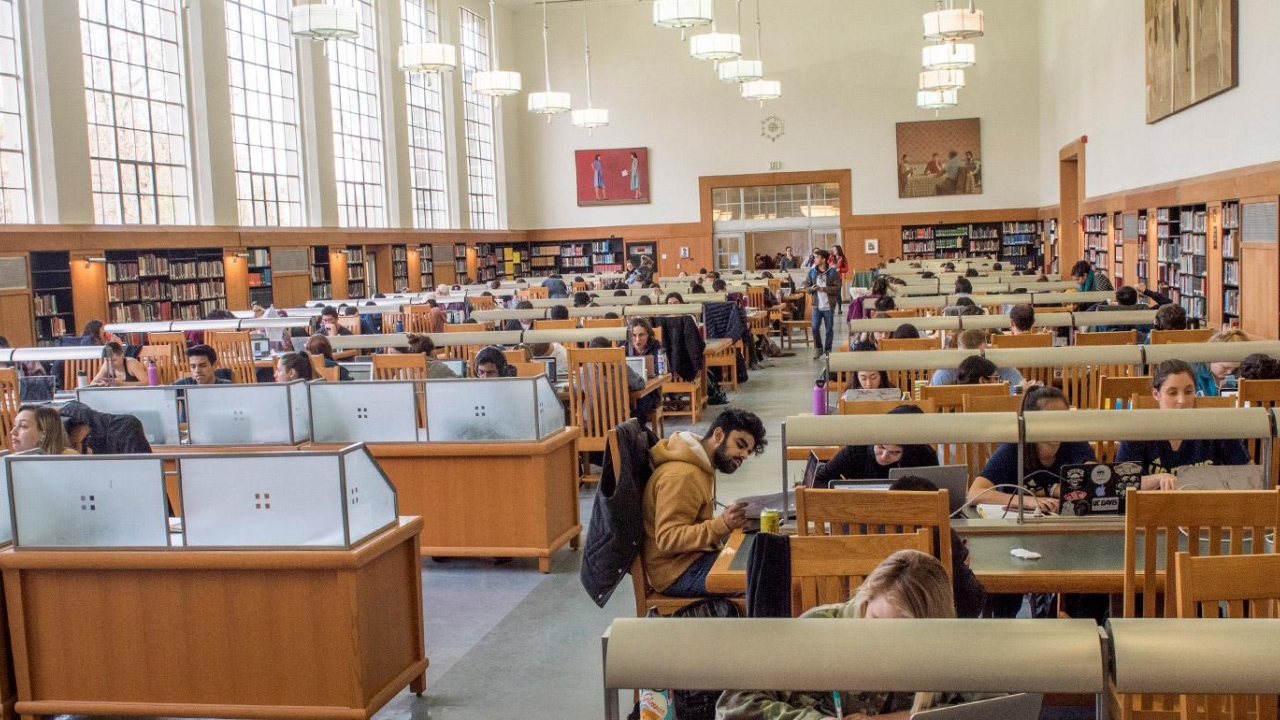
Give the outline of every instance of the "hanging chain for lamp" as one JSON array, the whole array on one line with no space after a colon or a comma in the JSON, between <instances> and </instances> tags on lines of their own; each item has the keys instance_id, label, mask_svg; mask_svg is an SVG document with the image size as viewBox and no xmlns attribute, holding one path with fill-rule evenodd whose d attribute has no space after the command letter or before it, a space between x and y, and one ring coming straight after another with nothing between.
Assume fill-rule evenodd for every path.
<instances>
[{"instance_id":1,"label":"hanging chain for lamp","mask_svg":"<svg viewBox=\"0 0 1280 720\"><path fill-rule=\"evenodd\" d=\"M582 0L583 17L584 60L585 64L587 87L587 107L583 110L576 110L571 112L571 122L574 126L586 128L589 132L589 136L593 136L594 128L609 125L608 110L603 108L595 108L593 104L591 67L591 54L589 42L589 25L587 4L588 0Z\"/></svg>"}]
</instances>

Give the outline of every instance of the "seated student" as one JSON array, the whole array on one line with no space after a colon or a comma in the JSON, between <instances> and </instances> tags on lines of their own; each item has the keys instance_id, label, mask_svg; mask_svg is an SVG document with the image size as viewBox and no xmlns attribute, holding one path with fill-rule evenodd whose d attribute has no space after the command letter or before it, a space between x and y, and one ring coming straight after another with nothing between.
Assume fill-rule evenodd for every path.
<instances>
[{"instance_id":1,"label":"seated student","mask_svg":"<svg viewBox=\"0 0 1280 720\"><path fill-rule=\"evenodd\" d=\"M201 344L189 348L186 352L191 377L182 378L174 382L173 385L196 385L231 384L231 380L217 376L217 353L213 348L207 345Z\"/></svg>"},{"instance_id":2,"label":"seated student","mask_svg":"<svg viewBox=\"0 0 1280 720\"><path fill-rule=\"evenodd\" d=\"M573 294L572 302L574 308L585 307L591 302L589 294L583 291L578 291Z\"/></svg>"},{"instance_id":3,"label":"seated student","mask_svg":"<svg viewBox=\"0 0 1280 720\"><path fill-rule=\"evenodd\" d=\"M1168 284L1163 281L1159 281L1159 291L1149 289L1145 283L1140 281L1137 286L1137 292L1142 295L1145 299L1155 303L1157 307L1172 303L1172 300L1166 292L1171 288Z\"/></svg>"},{"instance_id":4,"label":"seated student","mask_svg":"<svg viewBox=\"0 0 1280 720\"><path fill-rule=\"evenodd\" d=\"M568 308L562 305L555 305L550 308L548 314L548 319L553 320L566 320L570 319Z\"/></svg>"},{"instance_id":5,"label":"seated student","mask_svg":"<svg viewBox=\"0 0 1280 720\"><path fill-rule=\"evenodd\" d=\"M325 307L320 316L320 323L317 328L316 333L329 337L343 335L353 335L350 330L340 325L338 310L332 307Z\"/></svg>"},{"instance_id":6,"label":"seated student","mask_svg":"<svg viewBox=\"0 0 1280 720\"><path fill-rule=\"evenodd\" d=\"M558 374L568 369L568 359L567 350L562 344L553 342L547 342L545 343L535 343L528 346L529 352L532 358L554 358Z\"/></svg>"},{"instance_id":7,"label":"seated student","mask_svg":"<svg viewBox=\"0 0 1280 720\"><path fill-rule=\"evenodd\" d=\"M314 369L309 354L301 352L291 352L277 357L274 378L276 383L284 383L299 380L309 381L315 379Z\"/></svg>"},{"instance_id":8,"label":"seated student","mask_svg":"<svg viewBox=\"0 0 1280 720\"><path fill-rule=\"evenodd\" d=\"M762 454L767 443L765 427L756 415L735 407L724 411L712 421L707 432L700 437L692 432L680 430L650 449L655 468L645 488L642 503L643 533L643 560L650 585L663 594L678 597L699 597L707 595L706 577L718 556L724 539L745 523L746 503L734 503L716 517L714 494L716 471L731 475L753 454Z\"/></svg>"},{"instance_id":9,"label":"seated student","mask_svg":"<svg viewBox=\"0 0 1280 720\"><path fill-rule=\"evenodd\" d=\"M885 295L878 298L874 301L874 312L887 312L896 309L896 302L892 296Z\"/></svg>"},{"instance_id":10,"label":"seated student","mask_svg":"<svg viewBox=\"0 0 1280 720\"><path fill-rule=\"evenodd\" d=\"M669 292L664 299L664 304L684 304L684 300L681 294L677 292Z\"/></svg>"},{"instance_id":11,"label":"seated student","mask_svg":"<svg viewBox=\"0 0 1280 720\"><path fill-rule=\"evenodd\" d=\"M1176 489L1176 474L1181 467L1201 465L1244 465L1250 463L1250 457L1242 440L1194 440L1171 439L1148 441L1121 441L1116 456L1116 462L1130 461L1140 463L1142 470L1141 490ZM1194 371L1188 363L1180 360L1167 360L1155 366L1151 371L1152 394L1162 410L1193 409L1196 387Z\"/></svg>"},{"instance_id":12,"label":"seated student","mask_svg":"<svg viewBox=\"0 0 1280 720\"><path fill-rule=\"evenodd\" d=\"M1240 379L1257 380L1271 380L1280 379L1280 361L1261 353L1254 353L1247 356L1241 361L1236 374Z\"/></svg>"},{"instance_id":13,"label":"seated student","mask_svg":"<svg viewBox=\"0 0 1280 720\"><path fill-rule=\"evenodd\" d=\"M910 323L902 323L892 332L891 337L895 339L918 339L922 336L916 326Z\"/></svg>"},{"instance_id":14,"label":"seated student","mask_svg":"<svg viewBox=\"0 0 1280 720\"><path fill-rule=\"evenodd\" d=\"M1061 468L1066 465L1096 462L1096 456L1088 442L1057 442L1053 443L1030 443L1023 448L1024 460L1024 487L1032 494L1018 499L1009 487L1018 485L1017 443L1003 443L995 450L978 476L973 481L966 496L969 503L999 504L1016 507L1015 503L1020 502L1027 508L1040 510L1045 513L1057 513L1059 508L1058 490ZM1063 391L1053 387L1038 387L1029 392L1023 399L1023 412L1070 410Z\"/></svg>"},{"instance_id":15,"label":"seated student","mask_svg":"<svg viewBox=\"0 0 1280 720\"><path fill-rule=\"evenodd\" d=\"M1035 316L1034 307L1030 304L1020 304L1010 307L1008 312L1010 323L1010 331L1012 335L1030 334L1034 332Z\"/></svg>"},{"instance_id":16,"label":"seated student","mask_svg":"<svg viewBox=\"0 0 1280 720\"><path fill-rule=\"evenodd\" d=\"M1196 379L1197 395L1211 397L1220 396L1220 387L1225 384L1228 377L1234 376L1241 363L1232 361L1219 361L1207 363L1193 363L1192 367ZM1245 333L1237 329L1231 329L1215 333L1208 342L1246 342L1249 338Z\"/></svg>"},{"instance_id":17,"label":"seated student","mask_svg":"<svg viewBox=\"0 0 1280 720\"><path fill-rule=\"evenodd\" d=\"M802 614L800 618L845 619L954 618L956 614L951 579L941 562L932 556L915 550L901 550L889 556L864 580L849 602L815 607ZM861 720L866 717L881 716L904 720L910 715L939 705L952 704L976 698L930 692L875 692L841 691L834 692L726 690L717 703L716 720Z\"/></svg>"},{"instance_id":18,"label":"seated student","mask_svg":"<svg viewBox=\"0 0 1280 720\"><path fill-rule=\"evenodd\" d=\"M958 297L970 296L973 292L972 281L967 277L956 278L954 285L954 294Z\"/></svg>"},{"instance_id":19,"label":"seated student","mask_svg":"<svg viewBox=\"0 0 1280 720\"><path fill-rule=\"evenodd\" d=\"M72 447L58 412L49 406L22 405L14 418L10 438L11 449L16 453L31 450L43 455L63 455L78 454Z\"/></svg>"},{"instance_id":20,"label":"seated student","mask_svg":"<svg viewBox=\"0 0 1280 720\"><path fill-rule=\"evenodd\" d=\"M1179 305L1173 304L1167 304L1158 308L1154 319L1154 329L1159 330L1183 330L1187 329L1187 318L1185 310Z\"/></svg>"},{"instance_id":21,"label":"seated student","mask_svg":"<svg viewBox=\"0 0 1280 720\"><path fill-rule=\"evenodd\" d=\"M981 358L993 368L992 374L998 376L997 382L1009 382L1010 395L1039 386L1038 381L1026 381L1016 368L997 368L994 363ZM960 332L957 338L957 343L960 349L971 350L980 352L987 347L988 337L986 330L974 328ZM984 380L979 376L973 376L972 382L962 382L959 369L940 368L931 376L930 385L980 384ZM972 361L975 356L971 356L961 363ZM979 369L977 365L972 365L971 370Z\"/></svg>"},{"instance_id":22,"label":"seated student","mask_svg":"<svg viewBox=\"0 0 1280 720\"><path fill-rule=\"evenodd\" d=\"M96 455L152 453L151 448L141 421L134 415L102 413L76 401L68 401L58 409L71 447L82 453L91 453Z\"/></svg>"},{"instance_id":23,"label":"seated student","mask_svg":"<svg viewBox=\"0 0 1280 720\"><path fill-rule=\"evenodd\" d=\"M332 346L327 337L318 334L310 337L305 346L306 352L310 355L320 355L324 357L323 364L325 368L337 367L339 372L339 381L351 381L352 377L347 369L335 360Z\"/></svg>"},{"instance_id":24,"label":"seated student","mask_svg":"<svg viewBox=\"0 0 1280 720\"><path fill-rule=\"evenodd\" d=\"M641 397L635 401L631 415L640 420L642 424L652 427L654 413L661 401L661 392L651 392ZM645 380L635 371L629 365L625 365L628 391L642 390L646 384ZM606 338L597 336L588 343L588 347L593 349L614 348L614 344ZM582 384L587 387L594 386L594 378L587 376L581 376ZM592 412L588 402L584 402L583 412L588 413Z\"/></svg>"},{"instance_id":25,"label":"seated student","mask_svg":"<svg viewBox=\"0 0 1280 720\"><path fill-rule=\"evenodd\" d=\"M952 585L955 604L956 618L975 618L979 617L986 603L987 593L969 566L969 553L965 541L952 529L949 534L952 553ZM896 478L889 486L889 491L937 492L939 488L928 479L914 475L906 475Z\"/></svg>"},{"instance_id":26,"label":"seated student","mask_svg":"<svg viewBox=\"0 0 1280 720\"><path fill-rule=\"evenodd\" d=\"M407 336L408 342L406 349L409 354L421 354L426 358L427 368L427 375L429 379L451 379L459 377L451 368L436 357L436 350L433 340L426 334L411 334Z\"/></svg>"},{"instance_id":27,"label":"seated student","mask_svg":"<svg viewBox=\"0 0 1280 720\"><path fill-rule=\"evenodd\" d=\"M534 320L530 318L528 319L509 319L504 321L502 329L508 331L525 331L533 329ZM522 300L517 302L514 309L519 310L532 310L534 305L528 300Z\"/></svg>"},{"instance_id":28,"label":"seated student","mask_svg":"<svg viewBox=\"0 0 1280 720\"><path fill-rule=\"evenodd\" d=\"M652 305L653 303L652 298L648 295L642 295L637 298L636 306Z\"/></svg>"},{"instance_id":29,"label":"seated student","mask_svg":"<svg viewBox=\"0 0 1280 720\"><path fill-rule=\"evenodd\" d=\"M828 488L831 480L840 479L865 480L874 479L888 479L890 469L908 467L934 467L938 465L936 450L930 445L924 444L895 445L891 444L848 445L843 448L816 473L814 487ZM912 405L901 405L890 411L890 415L911 414L923 414L919 407Z\"/></svg>"},{"instance_id":30,"label":"seated student","mask_svg":"<svg viewBox=\"0 0 1280 720\"><path fill-rule=\"evenodd\" d=\"M123 346L117 341L110 341L105 344L108 356L90 384L96 386L146 385L148 379L147 370L138 359L125 357Z\"/></svg>"},{"instance_id":31,"label":"seated student","mask_svg":"<svg viewBox=\"0 0 1280 720\"><path fill-rule=\"evenodd\" d=\"M689 290L690 294L705 294L706 290L704 285L700 283L691 283Z\"/></svg>"},{"instance_id":32,"label":"seated student","mask_svg":"<svg viewBox=\"0 0 1280 720\"><path fill-rule=\"evenodd\" d=\"M663 350L662 343L656 339L654 328L648 319L641 317L633 317L628 322L628 332L629 340L626 346L626 353L628 357L647 356L645 355L657 357Z\"/></svg>"},{"instance_id":33,"label":"seated student","mask_svg":"<svg viewBox=\"0 0 1280 720\"><path fill-rule=\"evenodd\" d=\"M1125 285L1119 288L1116 292L1115 300L1097 304L1088 309L1092 311L1122 311L1138 309L1138 293L1133 287ZM1137 332L1137 342L1146 345L1149 341L1150 326L1135 326L1134 328ZM1129 327L1113 326L1101 326L1094 329L1099 332L1125 330Z\"/></svg>"},{"instance_id":34,"label":"seated student","mask_svg":"<svg viewBox=\"0 0 1280 720\"><path fill-rule=\"evenodd\" d=\"M560 274L552 274L542 281L541 287L548 289L548 297L552 299L562 299L568 297L568 288Z\"/></svg>"},{"instance_id":35,"label":"seated student","mask_svg":"<svg viewBox=\"0 0 1280 720\"><path fill-rule=\"evenodd\" d=\"M475 357L473 375L477 378L491 379L516 376L516 369L511 366L500 348L493 346L489 346L480 350Z\"/></svg>"}]
</instances>

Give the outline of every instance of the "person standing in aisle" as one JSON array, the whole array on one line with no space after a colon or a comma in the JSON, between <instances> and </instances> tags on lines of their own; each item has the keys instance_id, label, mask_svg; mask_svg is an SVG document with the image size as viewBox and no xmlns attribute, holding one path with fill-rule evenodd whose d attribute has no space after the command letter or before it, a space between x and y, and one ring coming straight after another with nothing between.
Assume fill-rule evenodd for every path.
<instances>
[{"instance_id":1,"label":"person standing in aisle","mask_svg":"<svg viewBox=\"0 0 1280 720\"><path fill-rule=\"evenodd\" d=\"M814 264L808 272L805 287L812 297L812 327L814 339L814 359L818 359L832 350L834 309L838 303L840 290L839 276L835 268L829 264L830 254L825 250L819 249L814 251ZM825 337L820 330L825 326Z\"/></svg>"}]
</instances>

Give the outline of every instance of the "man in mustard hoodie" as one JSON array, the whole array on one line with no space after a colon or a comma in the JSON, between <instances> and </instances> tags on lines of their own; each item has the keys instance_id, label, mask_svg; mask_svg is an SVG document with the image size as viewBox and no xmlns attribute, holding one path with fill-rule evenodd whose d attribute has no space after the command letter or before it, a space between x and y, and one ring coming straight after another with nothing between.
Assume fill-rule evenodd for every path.
<instances>
[{"instance_id":1,"label":"man in mustard hoodie","mask_svg":"<svg viewBox=\"0 0 1280 720\"><path fill-rule=\"evenodd\" d=\"M677 597L698 597L706 595L705 580L725 539L733 529L741 528L745 519L745 503L730 505L718 516L714 515L715 471L733 474L750 455L763 453L766 443L764 425L755 414L739 409L729 409L720 414L701 438L690 432L677 432L651 449L655 469L646 487L643 502L644 539L643 556L649 582L658 592Z\"/></svg>"}]
</instances>

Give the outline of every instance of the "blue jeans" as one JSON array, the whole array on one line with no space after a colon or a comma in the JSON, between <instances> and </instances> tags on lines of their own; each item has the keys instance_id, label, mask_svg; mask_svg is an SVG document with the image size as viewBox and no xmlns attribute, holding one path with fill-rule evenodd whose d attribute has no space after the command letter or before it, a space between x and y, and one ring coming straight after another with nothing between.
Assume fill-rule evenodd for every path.
<instances>
[{"instance_id":1,"label":"blue jeans","mask_svg":"<svg viewBox=\"0 0 1280 720\"><path fill-rule=\"evenodd\" d=\"M719 555L719 552L706 552L692 563L670 586L663 590L662 594L673 597L704 597L708 595L705 584L706 578Z\"/></svg>"},{"instance_id":2,"label":"blue jeans","mask_svg":"<svg viewBox=\"0 0 1280 720\"><path fill-rule=\"evenodd\" d=\"M820 310L815 307L812 311L812 329L814 337L814 345L815 349L822 349L828 353L832 350L833 334L834 310L830 308L824 310ZM825 338L825 345L820 329L824 324L826 332Z\"/></svg>"}]
</instances>

